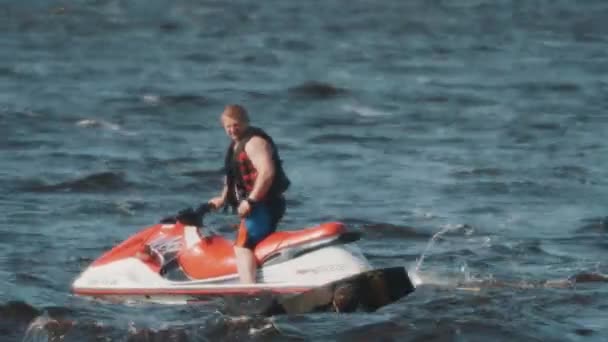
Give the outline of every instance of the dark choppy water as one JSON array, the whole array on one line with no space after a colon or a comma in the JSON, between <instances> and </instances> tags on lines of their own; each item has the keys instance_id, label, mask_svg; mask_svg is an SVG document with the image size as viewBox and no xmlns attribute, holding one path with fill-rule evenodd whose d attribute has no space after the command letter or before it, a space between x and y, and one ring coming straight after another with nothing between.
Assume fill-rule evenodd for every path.
<instances>
[{"instance_id":1,"label":"dark choppy water","mask_svg":"<svg viewBox=\"0 0 608 342\"><path fill-rule=\"evenodd\" d=\"M7 341L140 341L261 340L604 341L608 335L608 207L608 148L604 134L608 129L608 4L604 1L472 1L231 1L161 0L17 1L1 0L0 11L0 334ZM362 247L375 266L406 265L420 284L416 293L375 313L347 315L321 314L263 319L223 315L214 303L181 307L134 307L92 302L70 295L69 283L93 258L130 234L169 213L212 196L218 189L218 172L226 139L217 119L225 103L241 102L251 110L255 123L267 129L279 143L293 184L285 230L329 219L342 219L366 234ZM433 241L418 271L415 267L434 233L447 231ZM231 219L218 216L211 221L221 225Z\"/></svg>"}]
</instances>

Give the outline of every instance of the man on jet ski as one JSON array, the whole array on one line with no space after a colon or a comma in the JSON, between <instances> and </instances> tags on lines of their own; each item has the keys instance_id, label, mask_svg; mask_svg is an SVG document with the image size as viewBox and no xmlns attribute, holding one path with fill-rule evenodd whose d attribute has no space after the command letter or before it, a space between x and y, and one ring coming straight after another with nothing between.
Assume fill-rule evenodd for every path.
<instances>
[{"instance_id":1,"label":"man on jet ski","mask_svg":"<svg viewBox=\"0 0 608 342\"><path fill-rule=\"evenodd\" d=\"M283 194L291 184L283 169L277 147L270 136L261 129L250 125L249 117L245 108L239 105L227 105L221 115L221 123L231 141L227 150L224 163L225 183L222 194L207 201L215 209L229 206L236 210L241 220L234 247L238 273L242 283L255 283L257 267L253 249L262 240L275 231L278 223L285 213L286 204Z\"/></svg>"}]
</instances>

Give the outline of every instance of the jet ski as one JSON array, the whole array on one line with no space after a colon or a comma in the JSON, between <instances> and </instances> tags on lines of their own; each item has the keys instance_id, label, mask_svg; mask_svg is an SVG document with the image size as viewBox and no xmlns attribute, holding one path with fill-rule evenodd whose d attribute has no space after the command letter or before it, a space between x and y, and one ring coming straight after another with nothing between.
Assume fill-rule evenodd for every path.
<instances>
[{"instance_id":1,"label":"jet ski","mask_svg":"<svg viewBox=\"0 0 608 342\"><path fill-rule=\"evenodd\" d=\"M165 220L146 228L135 234L94 260L73 282L72 290L75 295L122 301L136 301L164 303L184 303L205 299L213 296L270 294L299 294L331 282L372 270L371 266L355 243L360 238L358 233L348 231L346 225L340 222L326 222L296 230L284 230L275 232L263 240L255 247L254 252L258 265L257 282L253 284L242 284L238 278L232 242L202 223L202 216L211 209L206 207L197 219L185 219L183 214L174 220Z\"/></svg>"}]
</instances>

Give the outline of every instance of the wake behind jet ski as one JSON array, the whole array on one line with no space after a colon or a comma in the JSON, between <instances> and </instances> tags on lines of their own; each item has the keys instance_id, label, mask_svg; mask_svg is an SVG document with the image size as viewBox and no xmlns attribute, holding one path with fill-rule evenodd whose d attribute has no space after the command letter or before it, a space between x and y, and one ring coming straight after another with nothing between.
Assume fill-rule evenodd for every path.
<instances>
[{"instance_id":1,"label":"wake behind jet ski","mask_svg":"<svg viewBox=\"0 0 608 342\"><path fill-rule=\"evenodd\" d=\"M214 233L202 223L202 217L211 209L205 206L197 213L184 211L174 219L147 227L105 253L80 274L71 286L76 295L115 299L172 303L198 300L202 297L230 295L254 295L262 293L285 294L298 294L335 281L372 270L371 266L354 242L360 238L356 232L348 232L345 225L339 222L327 222L314 226L292 231L279 231L272 234L258 244L254 251L258 265L257 280L256 284L241 284L237 272L232 241Z\"/></svg>"}]
</instances>

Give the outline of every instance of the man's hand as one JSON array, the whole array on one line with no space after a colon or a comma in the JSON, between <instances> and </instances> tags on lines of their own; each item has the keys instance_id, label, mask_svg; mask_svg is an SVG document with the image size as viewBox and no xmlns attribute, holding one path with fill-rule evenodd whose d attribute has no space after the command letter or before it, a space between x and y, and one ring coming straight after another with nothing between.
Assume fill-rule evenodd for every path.
<instances>
[{"instance_id":1,"label":"man's hand","mask_svg":"<svg viewBox=\"0 0 608 342\"><path fill-rule=\"evenodd\" d=\"M216 210L224 206L225 201L223 197L219 196L217 197L215 197L209 200L208 203Z\"/></svg>"},{"instance_id":2,"label":"man's hand","mask_svg":"<svg viewBox=\"0 0 608 342\"><path fill-rule=\"evenodd\" d=\"M247 201L243 200L245 201L241 201L239 205L237 210L238 214L241 218L248 216L251 211L251 204Z\"/></svg>"}]
</instances>

